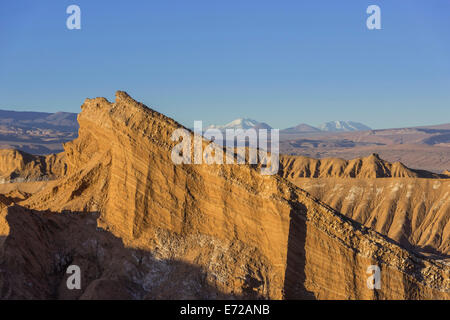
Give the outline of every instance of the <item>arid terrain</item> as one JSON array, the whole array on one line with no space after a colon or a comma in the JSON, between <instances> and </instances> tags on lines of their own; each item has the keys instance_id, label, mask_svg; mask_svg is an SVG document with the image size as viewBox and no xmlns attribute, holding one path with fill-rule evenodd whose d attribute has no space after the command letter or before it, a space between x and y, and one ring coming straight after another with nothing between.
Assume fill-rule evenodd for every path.
<instances>
[{"instance_id":1,"label":"arid terrain","mask_svg":"<svg viewBox=\"0 0 450 320\"><path fill-rule=\"evenodd\" d=\"M78 116L79 130L76 140L65 142L63 153L41 156L10 150L0 150L0 299L378 299L450 299L450 178L440 170L424 171L427 167L388 162L379 151L369 145L370 154L352 160L336 159L316 159L292 155L281 156L279 174L262 176L256 165L238 164L174 164L170 156L176 142L171 139L174 130L182 128L181 124L134 100L124 92L117 91L115 103L104 98L86 99ZM67 267L78 265L82 273L81 289L70 290L66 285ZM367 288L368 267L374 265L381 269L381 288ZM448 145L438 137L432 148L443 148L442 157L433 168L448 168ZM286 142L295 149L301 148L292 139ZM362 143L370 143L370 133ZM415 138L407 143L419 144Z\"/></svg>"},{"instance_id":2,"label":"arid terrain","mask_svg":"<svg viewBox=\"0 0 450 320\"><path fill-rule=\"evenodd\" d=\"M364 124L349 122L355 126L354 130L350 131L328 128L335 123L330 122L322 125L320 129L303 123L291 128L280 130L280 151L284 154L306 156L316 158L341 158L347 160L366 157L373 153L379 154L381 158L390 162L401 162L410 168L440 173L446 170L450 170L450 124L421 127L375 130L367 130ZM78 132L78 124L75 113L58 112L53 114L36 112L17 112L0 110L0 149L14 149L37 155L46 155L63 151L63 143L76 139ZM210 126L209 128L225 129L229 128L256 129L270 129L269 124L249 119L238 119L222 126Z\"/></svg>"},{"instance_id":3,"label":"arid terrain","mask_svg":"<svg viewBox=\"0 0 450 320\"><path fill-rule=\"evenodd\" d=\"M280 142L280 151L286 154L307 156L317 158L337 158L350 159L366 157L373 153L377 153L385 160L392 162L401 162L411 168L425 170L439 173L450 169L450 124L436 126L392 129L348 132L319 133L287 130L281 131Z\"/></svg>"},{"instance_id":4,"label":"arid terrain","mask_svg":"<svg viewBox=\"0 0 450 320\"><path fill-rule=\"evenodd\" d=\"M449 226L450 214L450 176L411 170L400 163L391 164L381 159L374 154L366 158L347 161L340 159L324 159L320 160L303 157L285 156L281 158L282 167L280 174L287 179L348 217L365 225L383 234L407 247L425 254L434 255L438 258L450 259L450 230Z\"/></svg>"},{"instance_id":5,"label":"arid terrain","mask_svg":"<svg viewBox=\"0 0 450 320\"><path fill-rule=\"evenodd\" d=\"M0 110L0 149L16 149L30 153L43 155L62 151L62 143L73 140L77 136L78 126L76 119L76 114L61 112L55 113L29 112L20 112Z\"/></svg>"}]
</instances>

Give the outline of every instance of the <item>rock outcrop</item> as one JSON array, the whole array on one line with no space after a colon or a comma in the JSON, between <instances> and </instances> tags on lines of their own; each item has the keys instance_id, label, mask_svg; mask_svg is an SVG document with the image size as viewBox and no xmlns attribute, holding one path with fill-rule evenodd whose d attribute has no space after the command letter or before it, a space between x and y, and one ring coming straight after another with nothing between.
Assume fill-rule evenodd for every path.
<instances>
[{"instance_id":1,"label":"rock outcrop","mask_svg":"<svg viewBox=\"0 0 450 320\"><path fill-rule=\"evenodd\" d=\"M296 178L290 180L295 184L348 217L365 225L411 249L434 256L438 259L450 259L450 179L426 179L404 178L373 179L355 178Z\"/></svg>"},{"instance_id":2,"label":"rock outcrop","mask_svg":"<svg viewBox=\"0 0 450 320\"><path fill-rule=\"evenodd\" d=\"M55 154L44 156L37 156L26 153L22 151L7 149L0 149L0 183L7 183L22 182L35 181L50 180L58 178L64 175L66 168L64 154Z\"/></svg>"},{"instance_id":3,"label":"rock outcrop","mask_svg":"<svg viewBox=\"0 0 450 320\"><path fill-rule=\"evenodd\" d=\"M264 176L252 165L175 165L171 160L171 151L176 142L171 139L173 131L181 127L177 122L135 101L124 92L117 92L115 104L103 98L87 99L78 118L80 126L78 139L65 145L66 175L19 204L4 208L0 216L0 293L2 298L16 299L21 298L128 298L132 299L181 298L361 299L449 299L449 265L406 250L394 241L344 216L280 176ZM65 269L72 264L80 266L82 273L82 289L68 292L65 286ZM381 270L381 290L372 290L367 287L367 268L376 264Z\"/></svg>"},{"instance_id":4,"label":"rock outcrop","mask_svg":"<svg viewBox=\"0 0 450 320\"><path fill-rule=\"evenodd\" d=\"M444 176L423 170L416 170L408 168L400 162L390 163L380 158L378 154L373 154L364 158L358 158L350 160L346 160L338 158L332 158L316 159L303 156L294 156L284 155L280 157L281 167L281 175L285 178L295 179L296 178L327 178L331 177L346 178L403 178L407 177L412 178L444 178Z\"/></svg>"}]
</instances>

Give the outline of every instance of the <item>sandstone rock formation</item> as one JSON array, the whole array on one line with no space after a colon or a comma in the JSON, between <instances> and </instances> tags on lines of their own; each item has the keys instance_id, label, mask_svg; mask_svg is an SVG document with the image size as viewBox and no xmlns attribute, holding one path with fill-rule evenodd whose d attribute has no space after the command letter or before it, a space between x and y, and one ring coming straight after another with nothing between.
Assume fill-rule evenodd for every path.
<instances>
[{"instance_id":1,"label":"sandstone rock formation","mask_svg":"<svg viewBox=\"0 0 450 320\"><path fill-rule=\"evenodd\" d=\"M329 177L350 178L385 178L389 177L402 178L406 177L415 178L440 178L445 176L422 170L416 170L410 169L400 162L390 163L380 158L378 154L373 154L365 158L358 158L350 160L346 160L338 158L332 158L316 159L303 156L294 156L284 155L280 157L281 167L281 175L285 178L295 179L296 178L325 178Z\"/></svg>"},{"instance_id":2,"label":"sandstone rock formation","mask_svg":"<svg viewBox=\"0 0 450 320\"><path fill-rule=\"evenodd\" d=\"M0 149L0 183L21 182L31 181L50 180L64 175L66 167L64 158L64 154L54 154L46 156L35 156L21 151L8 149Z\"/></svg>"},{"instance_id":3,"label":"sandstone rock formation","mask_svg":"<svg viewBox=\"0 0 450 320\"><path fill-rule=\"evenodd\" d=\"M315 179L303 178L289 179L314 196L350 218L363 224L383 234L407 247L425 254L433 255L438 259L450 259L450 180L446 179L385 178L377 179L343 178L319 178Z\"/></svg>"},{"instance_id":4,"label":"sandstone rock formation","mask_svg":"<svg viewBox=\"0 0 450 320\"><path fill-rule=\"evenodd\" d=\"M396 242L344 216L281 176L264 176L252 165L175 165L171 160L171 151L176 142L171 139L172 132L181 126L173 120L135 101L124 92L117 92L115 104L103 98L87 99L78 118L80 126L79 138L65 145L66 174L29 198L2 209L0 216L0 298L83 299L120 298L134 299L179 298L366 299L446 299L450 298L449 267L445 262L426 257L402 247ZM73 264L80 266L83 277L81 290L69 291L65 288L66 267ZM372 290L367 287L367 269L371 264L381 267L381 290Z\"/></svg>"}]
</instances>

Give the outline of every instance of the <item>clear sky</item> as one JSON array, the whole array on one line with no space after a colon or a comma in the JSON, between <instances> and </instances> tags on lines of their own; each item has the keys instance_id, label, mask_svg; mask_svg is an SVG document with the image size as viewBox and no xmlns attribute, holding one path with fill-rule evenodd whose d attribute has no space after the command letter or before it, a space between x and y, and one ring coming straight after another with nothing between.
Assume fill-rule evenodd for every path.
<instances>
[{"instance_id":1,"label":"clear sky","mask_svg":"<svg viewBox=\"0 0 450 320\"><path fill-rule=\"evenodd\" d=\"M85 98L101 96L113 100L116 89L125 90L136 99L188 126L192 126L194 120L222 124L239 117L247 117L266 122L279 129L305 122L313 125L332 120L352 120L362 122L374 128L402 127L450 122L450 0L371 1L359 0L270 1L258 0L101 1L97 0L16 0L0 2L0 109L43 111L61 111L78 112ZM380 5L382 30L368 30L366 26L366 8L372 4ZM71 3L81 7L81 30L68 30L66 26L66 9Z\"/></svg>"}]
</instances>

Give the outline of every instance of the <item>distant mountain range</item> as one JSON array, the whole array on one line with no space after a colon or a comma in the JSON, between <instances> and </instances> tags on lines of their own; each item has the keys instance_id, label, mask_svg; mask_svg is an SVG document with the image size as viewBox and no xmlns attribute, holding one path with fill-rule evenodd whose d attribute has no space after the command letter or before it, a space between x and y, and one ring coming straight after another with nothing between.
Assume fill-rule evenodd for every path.
<instances>
[{"instance_id":1,"label":"distant mountain range","mask_svg":"<svg viewBox=\"0 0 450 320\"><path fill-rule=\"evenodd\" d=\"M293 127L288 128L283 130L284 133L293 133L312 132L320 132L321 130L317 128L307 124L302 123L298 125Z\"/></svg>"},{"instance_id":2,"label":"distant mountain range","mask_svg":"<svg viewBox=\"0 0 450 320\"><path fill-rule=\"evenodd\" d=\"M267 124L266 123L247 118L239 118L231 122L224 125L212 125L207 128L208 129L217 129L221 130L230 129L248 129L252 128L259 129L271 129L272 127Z\"/></svg>"},{"instance_id":3,"label":"distant mountain range","mask_svg":"<svg viewBox=\"0 0 450 320\"><path fill-rule=\"evenodd\" d=\"M77 133L78 128L77 117L77 113L59 112L55 113L35 112L23 112L0 110L0 134L5 133L7 127L16 133L18 129L22 133L28 131L60 131L64 132ZM331 121L323 124L317 127L302 123L294 127L288 128L280 131L286 133L317 132L346 132L371 130L371 128L361 123L350 121ZM248 129L252 128L259 129L272 129L267 123L248 118L239 118L224 125L212 125L207 128L213 128L221 130L230 129Z\"/></svg>"},{"instance_id":4,"label":"distant mountain range","mask_svg":"<svg viewBox=\"0 0 450 320\"><path fill-rule=\"evenodd\" d=\"M361 123L352 121L331 121L323 124L318 127L316 127L303 123L296 126L281 130L282 133L299 133L306 132L310 133L315 132L343 132L362 131L371 130L371 128ZM259 129L269 129L273 128L266 123L251 119L247 118L240 118L224 125L212 125L208 127L208 129L212 128L221 130L230 129L248 129L252 128Z\"/></svg>"},{"instance_id":5,"label":"distant mountain range","mask_svg":"<svg viewBox=\"0 0 450 320\"><path fill-rule=\"evenodd\" d=\"M319 126L320 131L337 132L341 132L360 131L364 131L371 130L371 128L361 123L356 122L352 121L332 121L323 124Z\"/></svg>"},{"instance_id":6,"label":"distant mountain range","mask_svg":"<svg viewBox=\"0 0 450 320\"><path fill-rule=\"evenodd\" d=\"M0 126L10 126L27 130L39 129L44 130L54 130L70 132L77 132L78 128L77 117L77 113L59 112L55 113L35 112L23 112L0 110Z\"/></svg>"},{"instance_id":7,"label":"distant mountain range","mask_svg":"<svg viewBox=\"0 0 450 320\"><path fill-rule=\"evenodd\" d=\"M363 124L351 121L331 121L317 127L302 123L296 126L280 130L280 151L284 154L295 154L318 158L331 157L337 157L348 159L364 157L372 153L378 153L382 158L392 162L400 161L409 167L427 170L439 173L450 168L450 124L405 128L373 130ZM0 149L17 149L28 153L42 155L60 152L63 150L63 143L74 140L78 135L77 114L64 112L53 113L35 112L21 112L0 110ZM267 123L247 118L240 118L224 125L209 126L220 130L231 129L272 129Z\"/></svg>"}]
</instances>

